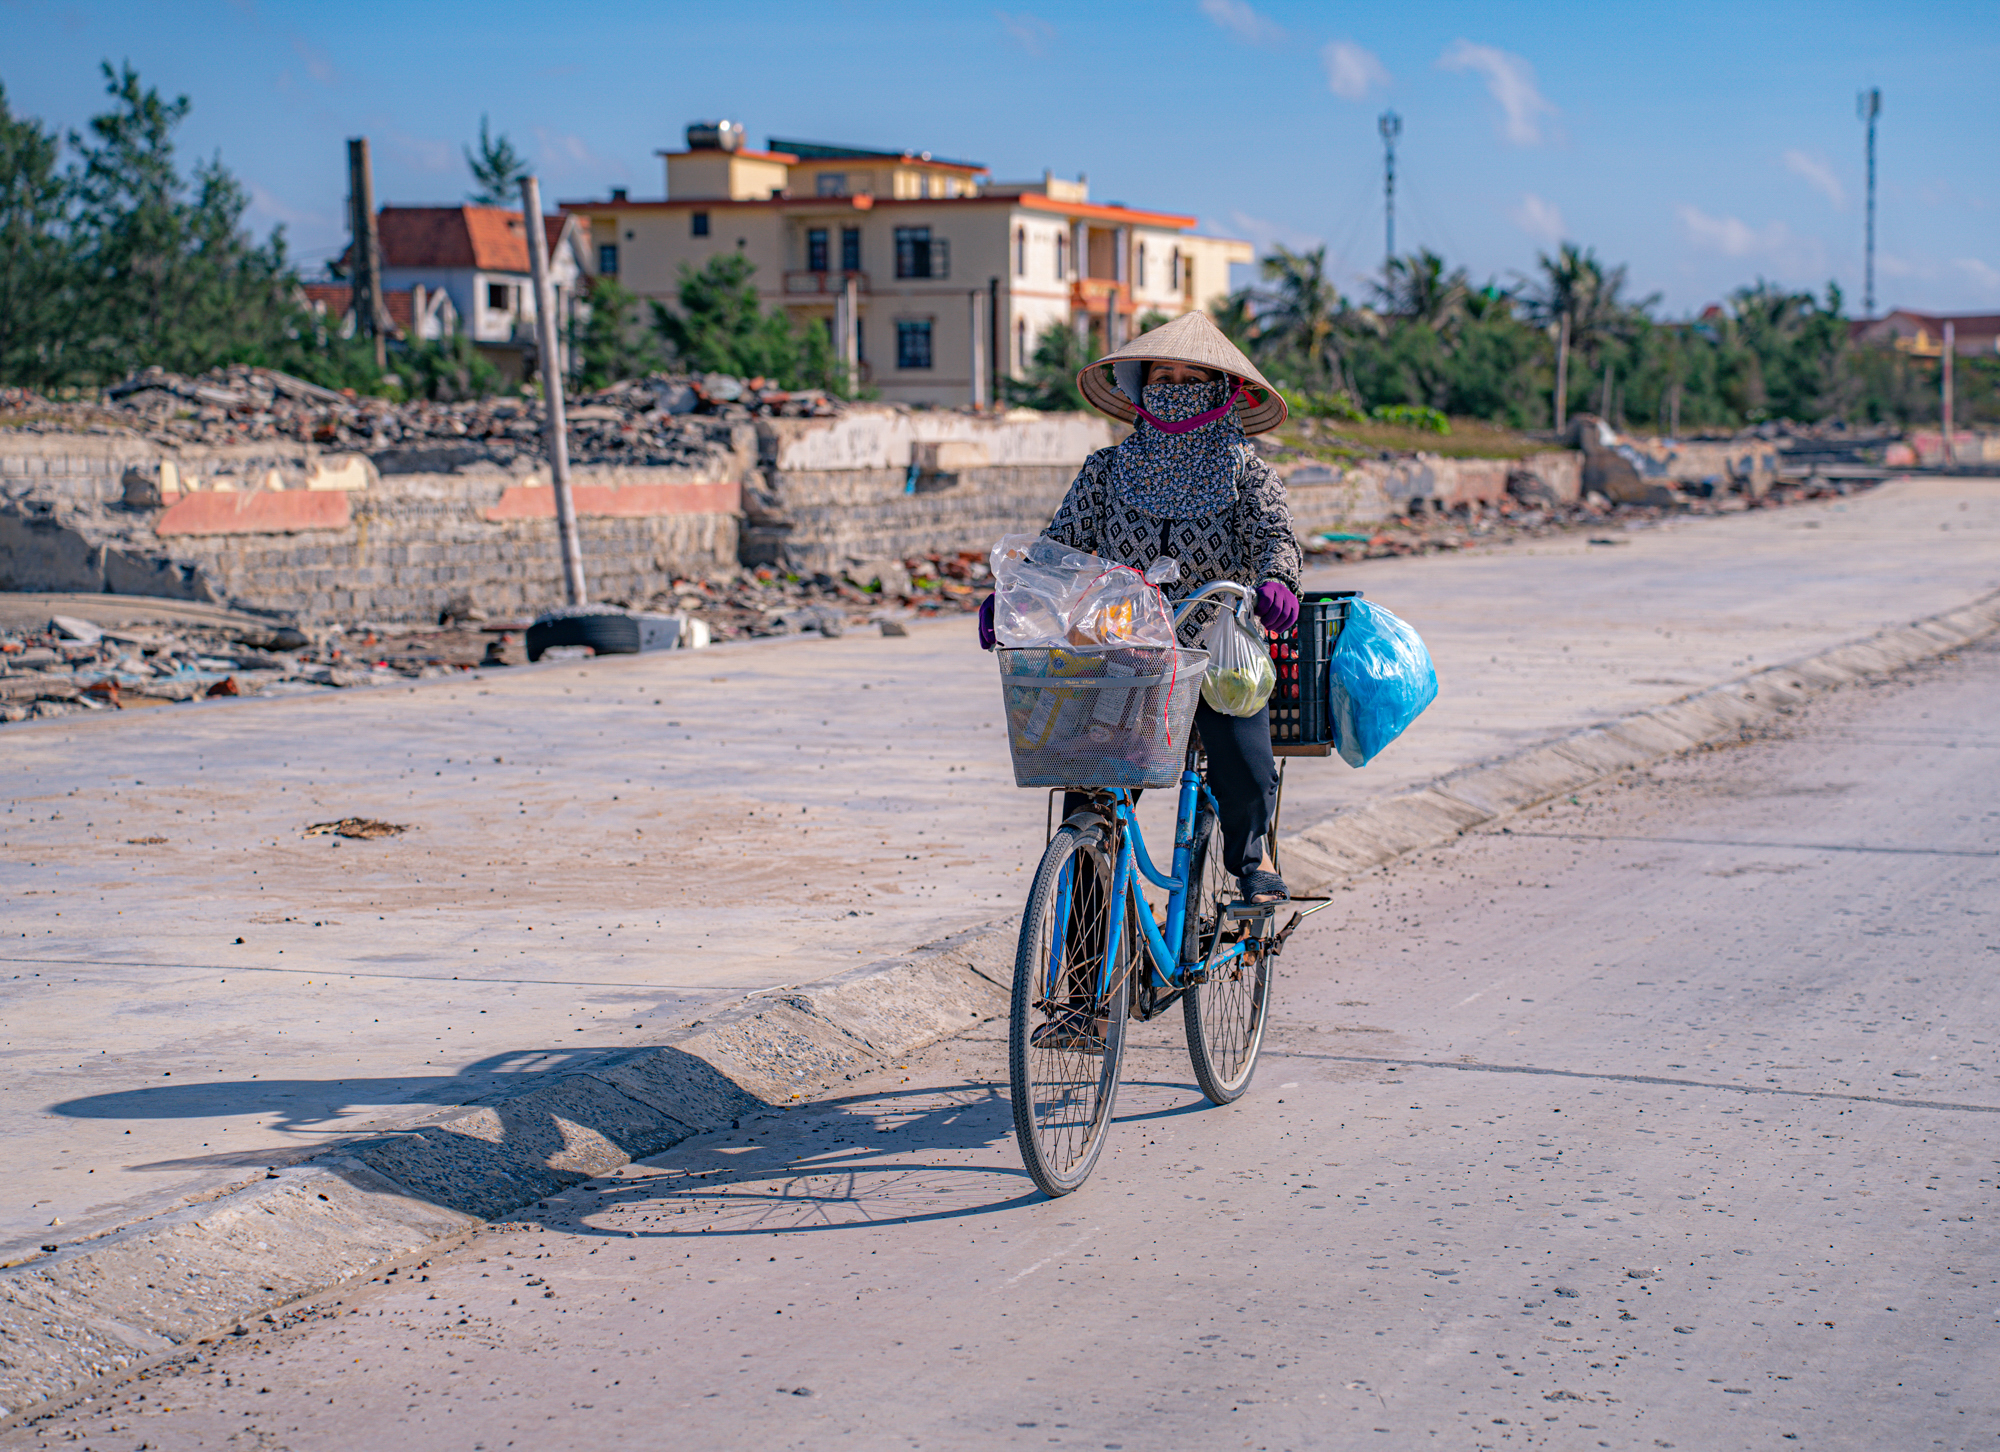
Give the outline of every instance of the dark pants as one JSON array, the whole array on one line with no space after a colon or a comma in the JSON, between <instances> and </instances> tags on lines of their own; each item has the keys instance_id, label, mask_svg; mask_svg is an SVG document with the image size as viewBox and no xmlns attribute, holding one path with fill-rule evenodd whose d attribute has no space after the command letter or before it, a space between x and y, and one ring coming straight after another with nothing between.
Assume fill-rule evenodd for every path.
<instances>
[{"instance_id":1,"label":"dark pants","mask_svg":"<svg viewBox=\"0 0 2000 1452\"><path fill-rule=\"evenodd\" d=\"M1236 877L1261 867L1277 803L1278 771L1271 744L1268 707L1251 717L1233 717L1214 711L1203 701L1196 708L1195 726L1207 758L1207 778L1219 812L1224 866ZM1062 807L1065 817L1087 805L1087 798L1077 793L1067 793Z\"/></svg>"}]
</instances>

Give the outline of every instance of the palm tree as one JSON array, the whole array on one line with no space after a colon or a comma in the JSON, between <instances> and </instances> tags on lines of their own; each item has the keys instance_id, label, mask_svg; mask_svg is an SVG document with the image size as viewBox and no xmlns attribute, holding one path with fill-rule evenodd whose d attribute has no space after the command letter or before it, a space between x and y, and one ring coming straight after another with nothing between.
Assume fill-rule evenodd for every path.
<instances>
[{"instance_id":1,"label":"palm tree","mask_svg":"<svg viewBox=\"0 0 2000 1452\"><path fill-rule=\"evenodd\" d=\"M1331 384L1347 387L1337 340L1352 324L1349 308L1334 285L1326 276L1326 247L1295 253L1281 244L1261 262L1262 275L1272 286L1257 293L1253 341L1262 354L1290 354L1309 370L1320 392L1328 392Z\"/></svg>"},{"instance_id":2,"label":"palm tree","mask_svg":"<svg viewBox=\"0 0 2000 1452\"><path fill-rule=\"evenodd\" d=\"M1469 289L1468 277L1462 268L1447 272L1444 258L1426 248L1406 256L1390 259L1386 269L1386 282L1375 287L1385 312L1401 319L1425 325L1442 336L1451 332L1466 314Z\"/></svg>"},{"instance_id":3,"label":"palm tree","mask_svg":"<svg viewBox=\"0 0 2000 1452\"><path fill-rule=\"evenodd\" d=\"M1542 325L1555 327L1558 333L1555 399L1555 429L1560 435L1566 420L1569 353L1574 349L1594 357L1606 343L1628 336L1639 316L1658 303L1659 294L1631 303L1620 296L1627 279L1625 265L1606 269L1591 250L1564 243L1553 258L1544 253L1539 260L1542 279L1523 296L1530 319Z\"/></svg>"}]
</instances>

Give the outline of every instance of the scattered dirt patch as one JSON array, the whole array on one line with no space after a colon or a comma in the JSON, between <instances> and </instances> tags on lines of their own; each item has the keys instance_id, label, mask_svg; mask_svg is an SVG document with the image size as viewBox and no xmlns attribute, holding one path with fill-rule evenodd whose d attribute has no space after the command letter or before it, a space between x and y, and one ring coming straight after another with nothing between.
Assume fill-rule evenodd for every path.
<instances>
[{"instance_id":1,"label":"scattered dirt patch","mask_svg":"<svg viewBox=\"0 0 2000 1452\"><path fill-rule=\"evenodd\" d=\"M407 830L407 825L390 823L376 819L349 817L335 821L312 824L305 831L305 835L336 835L344 838L365 840L399 835Z\"/></svg>"}]
</instances>

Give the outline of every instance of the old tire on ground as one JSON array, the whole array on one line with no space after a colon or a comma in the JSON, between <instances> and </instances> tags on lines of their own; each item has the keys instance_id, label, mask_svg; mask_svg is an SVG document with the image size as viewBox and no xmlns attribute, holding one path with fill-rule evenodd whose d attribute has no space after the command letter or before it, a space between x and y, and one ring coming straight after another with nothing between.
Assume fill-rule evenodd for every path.
<instances>
[{"instance_id":1,"label":"old tire on ground","mask_svg":"<svg viewBox=\"0 0 2000 1452\"><path fill-rule=\"evenodd\" d=\"M528 660L537 661L547 649L563 646L589 646L597 655L638 653L641 647L640 625L629 613L616 606L579 606L550 611L538 618L528 629L525 642Z\"/></svg>"}]
</instances>

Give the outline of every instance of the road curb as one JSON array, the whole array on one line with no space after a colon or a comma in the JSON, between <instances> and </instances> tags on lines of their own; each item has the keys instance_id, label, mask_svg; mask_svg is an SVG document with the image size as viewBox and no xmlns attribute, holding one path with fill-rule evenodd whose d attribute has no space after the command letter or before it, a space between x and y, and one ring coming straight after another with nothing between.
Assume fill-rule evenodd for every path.
<instances>
[{"instance_id":1,"label":"road curb","mask_svg":"<svg viewBox=\"0 0 2000 1452\"><path fill-rule=\"evenodd\" d=\"M1667 704L1579 730L1558 740L1454 771L1427 785L1337 813L1279 839L1278 854L1295 889L1318 893L1342 877L1386 863L1405 853L1450 841L1461 834L1616 774L1721 740L1782 714L1814 696L1872 677L1887 675L1968 645L2000 629L2000 591L1967 605L1689 695Z\"/></svg>"},{"instance_id":2,"label":"road curb","mask_svg":"<svg viewBox=\"0 0 2000 1452\"><path fill-rule=\"evenodd\" d=\"M455 1107L389 1133L364 1137L248 1188L0 1271L0 1424L176 1355L280 1308L430 1252L494 1219L691 1137L797 1104L1006 1011L1016 933L1010 916L808 986L761 991L689 1025L667 1044L610 1053L526 1089ZM1282 837L1278 851L1295 887L1314 890L1605 778L1736 734L1829 690L1927 661L2000 630L2000 592L1968 605L1450 773L1425 786L1335 814Z\"/></svg>"}]
</instances>

